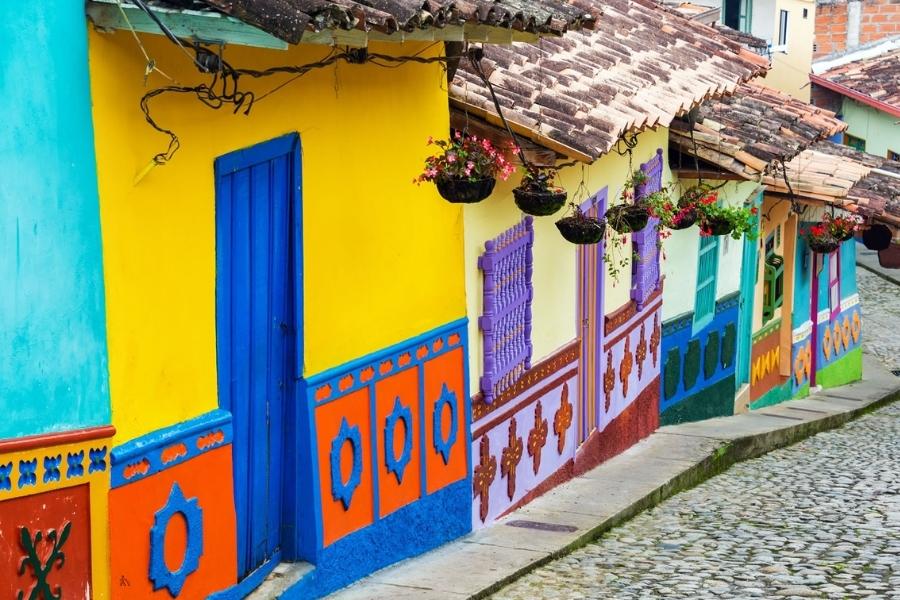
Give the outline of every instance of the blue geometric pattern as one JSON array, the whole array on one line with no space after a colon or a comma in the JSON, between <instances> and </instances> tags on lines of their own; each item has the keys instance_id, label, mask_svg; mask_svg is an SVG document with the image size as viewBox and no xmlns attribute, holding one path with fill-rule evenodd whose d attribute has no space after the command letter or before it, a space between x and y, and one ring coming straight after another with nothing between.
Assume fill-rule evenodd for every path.
<instances>
[{"instance_id":1,"label":"blue geometric pattern","mask_svg":"<svg viewBox=\"0 0 900 600\"><path fill-rule=\"evenodd\" d=\"M451 450L457 439L458 433L458 412L459 408L456 394L448 389L445 382L442 387L441 394L434 407L433 418L433 432L434 446L436 451L441 454L445 465L449 463L450 454ZM450 411L450 430L445 440L442 435L442 417L445 404L448 406Z\"/></svg>"},{"instance_id":2,"label":"blue geometric pattern","mask_svg":"<svg viewBox=\"0 0 900 600\"><path fill-rule=\"evenodd\" d=\"M170 595L175 598L179 595L188 576L197 570L203 550L203 528L202 511L196 498L186 499L179 485L174 483L166 505L155 513L154 523L151 529L149 577L153 584L154 591L167 588ZM165 564L165 535L171 519L178 513L182 514L187 527L187 539L184 557L178 570L172 573Z\"/></svg>"},{"instance_id":3,"label":"blue geometric pattern","mask_svg":"<svg viewBox=\"0 0 900 600\"><path fill-rule=\"evenodd\" d=\"M36 473L38 460L37 458L30 460L19 460L19 469L18 486L20 489L26 486L31 486L36 485L37 479Z\"/></svg>"},{"instance_id":4,"label":"blue geometric pattern","mask_svg":"<svg viewBox=\"0 0 900 600\"><path fill-rule=\"evenodd\" d=\"M349 426L346 418L342 418L341 426L331 445L330 457L332 497L342 502L344 509L348 510L355 490L360 483L362 470L362 451L360 430L358 426ZM342 481L341 466L341 453L344 443L349 441L351 445L353 460L350 476L346 482Z\"/></svg>"},{"instance_id":5,"label":"blue geometric pattern","mask_svg":"<svg viewBox=\"0 0 900 600\"><path fill-rule=\"evenodd\" d=\"M48 483L52 481L59 481L61 477L60 466L62 459L62 455L57 455L55 456L44 457L44 467L43 482Z\"/></svg>"},{"instance_id":6,"label":"blue geometric pattern","mask_svg":"<svg viewBox=\"0 0 900 600\"><path fill-rule=\"evenodd\" d=\"M10 462L5 465L0 464L0 490L11 490L12 486L12 476L13 464L14 463Z\"/></svg>"},{"instance_id":7,"label":"blue geometric pattern","mask_svg":"<svg viewBox=\"0 0 900 600\"><path fill-rule=\"evenodd\" d=\"M107 466L106 459L107 450L106 446L99 448L89 448L89 455L90 463L88 469L88 473L93 473L96 471L105 471Z\"/></svg>"},{"instance_id":8,"label":"blue geometric pattern","mask_svg":"<svg viewBox=\"0 0 900 600\"><path fill-rule=\"evenodd\" d=\"M79 477L84 475L84 467L83 463L84 457L84 450L73 453L67 453L67 465L66 478Z\"/></svg>"},{"instance_id":9,"label":"blue geometric pattern","mask_svg":"<svg viewBox=\"0 0 900 600\"><path fill-rule=\"evenodd\" d=\"M385 462L388 472L394 474L398 484L402 483L405 468L411 460L412 442L413 433L412 428L412 415L409 407L402 405L398 396L395 401L391 414L386 418L384 434L385 454ZM405 436L402 450L399 457L394 456L394 438L399 420L403 422L405 431Z\"/></svg>"}]
</instances>

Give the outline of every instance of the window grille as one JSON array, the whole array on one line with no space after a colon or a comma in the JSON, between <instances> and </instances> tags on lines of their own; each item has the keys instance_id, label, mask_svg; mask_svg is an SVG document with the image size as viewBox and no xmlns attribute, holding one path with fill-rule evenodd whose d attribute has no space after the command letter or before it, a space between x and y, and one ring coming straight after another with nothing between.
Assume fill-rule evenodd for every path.
<instances>
[{"instance_id":1,"label":"window grille","mask_svg":"<svg viewBox=\"0 0 900 600\"><path fill-rule=\"evenodd\" d=\"M527 216L523 221L503 233L493 240L485 243L485 253L478 259L478 265L483 273L483 314L478 321L483 334L484 357L483 374L480 383L485 402L490 403L497 396L514 383L523 372L531 367L532 349L531 333L532 325L531 305L533 296L532 276L533 266L533 219Z\"/></svg>"},{"instance_id":2,"label":"window grille","mask_svg":"<svg viewBox=\"0 0 900 600\"><path fill-rule=\"evenodd\" d=\"M636 302L638 311L642 309L648 297L658 288L660 276L659 256L658 219L652 216L645 228L632 234L633 253L631 298ZM636 193L637 199L645 197L661 189L662 185L663 157L661 148L657 152L651 160L641 165L641 169L647 176L647 182L637 187Z\"/></svg>"}]
</instances>

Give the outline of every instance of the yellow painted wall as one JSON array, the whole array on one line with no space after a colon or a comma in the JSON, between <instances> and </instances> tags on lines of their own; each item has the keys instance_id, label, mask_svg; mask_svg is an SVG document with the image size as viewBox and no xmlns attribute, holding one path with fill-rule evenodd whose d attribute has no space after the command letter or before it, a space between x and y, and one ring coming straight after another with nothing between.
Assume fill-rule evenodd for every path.
<instances>
[{"instance_id":1,"label":"yellow painted wall","mask_svg":"<svg viewBox=\"0 0 900 600\"><path fill-rule=\"evenodd\" d=\"M765 78L765 84L785 92L807 103L810 99L810 89L808 75L811 71L814 37L815 12L816 4L809 0L777 0L774 14L773 45L777 43L780 10L788 10L788 36L786 52L775 52L772 57L772 67ZM803 17L803 9L807 9L807 17Z\"/></svg>"},{"instance_id":2,"label":"yellow painted wall","mask_svg":"<svg viewBox=\"0 0 900 600\"><path fill-rule=\"evenodd\" d=\"M776 243L774 253L785 258L784 301L782 306L775 309L773 318L764 324L768 325L786 314L789 330L790 326L790 306L788 302L792 295L792 289L789 296L789 281L792 286L793 279L788 276L790 268L793 264L793 258L787 254L787 242L792 233L787 223L790 204L787 200L766 195L760 210L760 219L761 229L758 239L757 284L755 289L753 323L752 330L756 332L763 328L762 318L766 251L765 246L766 238L776 232L777 227L781 225L781 232L780 243ZM791 253L793 253L793 244L791 244ZM776 235L776 242L780 241Z\"/></svg>"},{"instance_id":3,"label":"yellow painted wall","mask_svg":"<svg viewBox=\"0 0 900 600\"><path fill-rule=\"evenodd\" d=\"M181 147L171 164L153 169L138 185L133 178L168 141L148 126L138 105L144 91L168 82L156 73L144 87L144 60L130 33L101 34L91 31L90 54L107 298L110 384L117 443L216 408L214 160L217 156L294 131L300 132L303 151L305 374L314 374L465 316L461 209L441 201L432 185L412 185L427 155L426 137L446 135L449 125L446 84L441 65L408 64L396 69L344 64L314 71L256 104L249 116L209 109L191 97L169 95L150 101L154 118L180 135ZM280 51L228 47L224 57L235 67L263 68L275 65L308 63L323 58L328 48L303 47ZM182 53L158 35L140 37L161 70L185 85L204 81ZM442 50L441 44L373 45L371 51L430 56ZM261 95L287 79L282 76L258 81L243 78L241 84Z\"/></svg>"},{"instance_id":4,"label":"yellow painted wall","mask_svg":"<svg viewBox=\"0 0 900 600\"><path fill-rule=\"evenodd\" d=\"M577 312L578 290L576 246L563 240L554 222L566 214L561 211L554 216L534 217L535 239L533 249L534 258L532 320L533 364L577 338ZM483 311L483 278L476 261L484 251L484 243L519 222L524 216L514 203L512 189L519 183L519 173L506 182L499 182L492 196L481 203L468 206L464 209L465 231L465 272L470 348L470 388L473 394L479 390L479 380L483 372L483 343L477 320ZM612 152L589 166L575 166L562 169L558 182L568 190L570 201L583 202L607 185L609 202L616 203L628 176L628 159ZM631 161L634 169L653 157L658 148L668 149L668 128L641 133ZM626 267L616 283L607 275L605 289L605 310L607 314L629 301L631 280L630 267ZM631 251L630 235L620 251L627 256ZM574 196L583 179L587 194ZM669 165L665 162L663 181L670 181Z\"/></svg>"}]
</instances>

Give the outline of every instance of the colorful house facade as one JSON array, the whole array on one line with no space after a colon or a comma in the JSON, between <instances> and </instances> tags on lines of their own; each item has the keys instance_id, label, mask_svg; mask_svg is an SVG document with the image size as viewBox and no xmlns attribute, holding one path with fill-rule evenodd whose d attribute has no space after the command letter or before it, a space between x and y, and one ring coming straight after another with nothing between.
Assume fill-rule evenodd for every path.
<instances>
[{"instance_id":1,"label":"colorful house facade","mask_svg":"<svg viewBox=\"0 0 900 600\"><path fill-rule=\"evenodd\" d=\"M645 0L605 3L542 0L525 10L496 3L492 11L399 0L388 11L349 1L320 12L272 12L270 2L241 3L219 11L99 1L76 7L38 5L6 12L3 31L17 41L8 91L14 111L2 151L3 177L2 272L13 286L0 294L0 336L14 352L0 373L16 412L0 426L0 497L1 567L19 576L0 577L0 591L36 598L61 588L66 596L105 598L243 598L266 581L284 598L320 597L396 561L415 556L490 523L554 486L621 452L666 423L729 414L781 394L802 394L809 385L837 385L857 377L859 360L852 248L840 250L836 288L830 260L811 263L796 237L808 214L791 213L772 177L719 177L725 203L758 206L762 233L757 241L700 237L695 228L676 232L661 245L655 227L588 247L563 241L550 217L525 217L511 199L520 176L498 184L489 200L465 208L442 201L431 185L412 185L428 151L424 140L457 130L507 144L512 129L530 160L558 168L558 181L584 213L600 217L618 203L633 170L646 175L637 197L692 182L670 163L670 149L682 148L684 116L767 72L768 61L707 27ZM463 45L483 42L484 80ZM811 368L802 382L787 361L808 355ZM828 115L797 148L806 148L833 125ZM782 258L786 276L770 279L771 256ZM785 296L777 306L769 302L774 284Z\"/></svg>"}]
</instances>

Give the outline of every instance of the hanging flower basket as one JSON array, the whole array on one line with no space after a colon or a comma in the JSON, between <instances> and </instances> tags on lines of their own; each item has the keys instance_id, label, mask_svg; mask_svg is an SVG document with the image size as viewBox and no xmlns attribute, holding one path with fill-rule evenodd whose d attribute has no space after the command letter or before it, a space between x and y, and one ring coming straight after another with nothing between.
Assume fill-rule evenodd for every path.
<instances>
[{"instance_id":1,"label":"hanging flower basket","mask_svg":"<svg viewBox=\"0 0 900 600\"><path fill-rule=\"evenodd\" d=\"M553 181L556 174L555 170L535 168L527 170L520 185L513 189L514 201L522 212L535 216L549 216L559 211L565 204L567 197L567 192L562 188L555 186Z\"/></svg>"},{"instance_id":2,"label":"hanging flower basket","mask_svg":"<svg viewBox=\"0 0 900 600\"><path fill-rule=\"evenodd\" d=\"M694 225L698 219L698 214L696 208L692 207L682 207L674 216L668 225L670 229L677 230L684 230Z\"/></svg>"},{"instance_id":3,"label":"hanging flower basket","mask_svg":"<svg viewBox=\"0 0 900 600\"><path fill-rule=\"evenodd\" d=\"M436 187L440 195L449 202L454 203L476 203L489 197L493 190L497 179L490 177L486 178L473 180L465 179L439 179L435 180Z\"/></svg>"},{"instance_id":4,"label":"hanging flower basket","mask_svg":"<svg viewBox=\"0 0 900 600\"><path fill-rule=\"evenodd\" d=\"M581 210L573 206L574 214L556 221L556 226L564 239L574 244L585 245L598 243L603 239L606 229L606 223L604 220L584 215Z\"/></svg>"},{"instance_id":5,"label":"hanging flower basket","mask_svg":"<svg viewBox=\"0 0 900 600\"><path fill-rule=\"evenodd\" d=\"M816 253L823 254L829 254L834 251L840 246L840 242L835 238L827 233L815 239L809 239L809 245L811 250Z\"/></svg>"},{"instance_id":6,"label":"hanging flower basket","mask_svg":"<svg viewBox=\"0 0 900 600\"><path fill-rule=\"evenodd\" d=\"M861 222L858 216L842 216L834 217L826 214L825 219L823 223L827 226L828 232L840 242L848 241L853 238L858 229Z\"/></svg>"},{"instance_id":7,"label":"hanging flower basket","mask_svg":"<svg viewBox=\"0 0 900 600\"><path fill-rule=\"evenodd\" d=\"M880 224L871 224L868 228L863 231L862 236L863 243L867 249L878 251L886 250L890 245L892 237L892 232L886 225Z\"/></svg>"},{"instance_id":8,"label":"hanging flower basket","mask_svg":"<svg viewBox=\"0 0 900 600\"><path fill-rule=\"evenodd\" d=\"M706 216L700 223L701 232L706 235L717 236L727 235L732 233L734 229L732 221L724 217L714 216Z\"/></svg>"},{"instance_id":9,"label":"hanging flower basket","mask_svg":"<svg viewBox=\"0 0 900 600\"><path fill-rule=\"evenodd\" d=\"M631 233L640 231L646 227L648 223L650 215L647 209L646 205L640 203L634 204L623 203L610 207L606 213L606 221L612 229L621 234Z\"/></svg>"},{"instance_id":10,"label":"hanging flower basket","mask_svg":"<svg viewBox=\"0 0 900 600\"><path fill-rule=\"evenodd\" d=\"M441 196L448 201L454 203L474 203L486 199L493 190L497 177L506 180L514 170L514 166L507 160L503 153L494 147L488 139L480 139L476 136L466 136L458 131L448 140L440 140L428 139L428 144L437 146L441 152L426 159L424 171L413 181L418 184L425 182L434 182Z\"/></svg>"}]
</instances>

